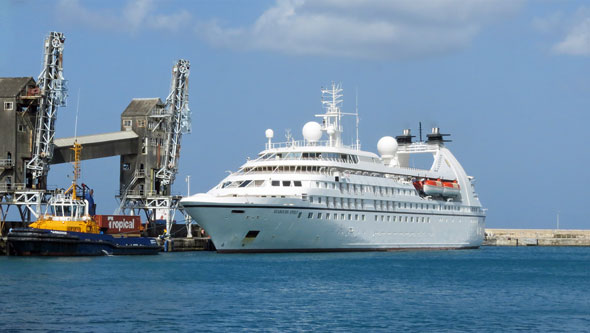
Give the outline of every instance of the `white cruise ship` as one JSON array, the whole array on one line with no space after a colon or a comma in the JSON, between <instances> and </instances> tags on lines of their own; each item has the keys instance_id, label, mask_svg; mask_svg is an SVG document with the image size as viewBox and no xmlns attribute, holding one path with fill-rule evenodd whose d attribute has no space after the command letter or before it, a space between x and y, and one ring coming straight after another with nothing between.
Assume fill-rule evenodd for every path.
<instances>
[{"instance_id":1,"label":"white cruise ship","mask_svg":"<svg viewBox=\"0 0 590 333\"><path fill-rule=\"evenodd\" d=\"M447 249L476 248L481 245L484 235L485 212L474 189L474 177L468 176L454 155L444 146L444 135L435 127L424 142L413 142L409 129L395 138L387 136L380 139L377 146L380 155L360 150L359 143L349 146L342 144L342 113L340 109L342 90L339 85L332 84L331 88L322 91L325 113L315 116L322 118L322 122L307 122L302 131L305 140L272 143L273 130L265 131L268 142L256 159L250 160L206 193L200 193L181 199L181 205L210 236L218 252L292 252L315 251L379 251L405 249ZM433 158L431 169L418 169L410 167L413 154L430 154Z\"/></svg>"}]
</instances>

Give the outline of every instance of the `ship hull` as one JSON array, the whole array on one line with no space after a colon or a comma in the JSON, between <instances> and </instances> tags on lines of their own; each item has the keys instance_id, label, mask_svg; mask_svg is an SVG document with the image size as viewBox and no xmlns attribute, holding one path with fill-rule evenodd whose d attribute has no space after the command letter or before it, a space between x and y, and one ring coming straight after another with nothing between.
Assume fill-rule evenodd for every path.
<instances>
[{"instance_id":1,"label":"ship hull","mask_svg":"<svg viewBox=\"0 0 590 333\"><path fill-rule=\"evenodd\" d=\"M153 255L160 252L160 247L151 239L138 237L120 238L116 238L109 235L58 231L28 228L18 228L10 231L7 237L7 254L18 256L90 256L113 255Z\"/></svg>"},{"instance_id":2,"label":"ship hull","mask_svg":"<svg viewBox=\"0 0 590 333\"><path fill-rule=\"evenodd\" d=\"M183 201L182 205L198 224L204 228L210 236L218 252L226 253L239 252L328 252L361 251L426 250L443 249L467 249L479 247L483 241L485 216L440 214L421 212L390 212L320 208L292 205L273 205Z\"/></svg>"}]
</instances>

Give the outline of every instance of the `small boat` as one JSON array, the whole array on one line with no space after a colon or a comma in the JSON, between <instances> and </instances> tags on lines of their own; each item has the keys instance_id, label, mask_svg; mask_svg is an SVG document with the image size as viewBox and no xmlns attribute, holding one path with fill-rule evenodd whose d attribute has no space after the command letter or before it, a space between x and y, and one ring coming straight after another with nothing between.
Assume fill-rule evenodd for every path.
<instances>
[{"instance_id":1,"label":"small boat","mask_svg":"<svg viewBox=\"0 0 590 333\"><path fill-rule=\"evenodd\" d=\"M414 180L413 184L416 189L421 195L432 196L436 196L440 197L449 198L456 197L460 195L460 187L457 181L445 181L438 179L425 179L423 180Z\"/></svg>"},{"instance_id":2,"label":"small boat","mask_svg":"<svg viewBox=\"0 0 590 333\"><path fill-rule=\"evenodd\" d=\"M122 235L118 237L102 233L98 224L90 214L88 201L77 196L77 187L76 180L79 173L78 164L79 151L81 147L76 143L73 148L76 153L74 180L68 191L56 194L50 199L45 213L26 228L11 228L7 236L7 254L19 256L90 256L113 255L154 255L162 250L154 239L142 237L126 237Z\"/></svg>"}]
</instances>

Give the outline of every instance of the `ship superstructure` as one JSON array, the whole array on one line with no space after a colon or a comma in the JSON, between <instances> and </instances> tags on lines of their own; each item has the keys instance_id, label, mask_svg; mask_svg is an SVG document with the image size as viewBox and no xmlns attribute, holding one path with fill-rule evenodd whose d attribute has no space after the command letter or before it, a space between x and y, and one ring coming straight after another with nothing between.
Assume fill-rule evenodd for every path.
<instances>
[{"instance_id":1,"label":"ship superstructure","mask_svg":"<svg viewBox=\"0 0 590 333\"><path fill-rule=\"evenodd\" d=\"M444 135L435 127L425 142L413 142L409 129L395 138L388 136L380 139L377 146L380 155L360 150L359 142L350 146L342 144L341 100L343 88L333 83L331 88L322 90L325 113L316 116L322 118L322 123L308 122L302 129L304 140L273 143L273 130L265 131L268 142L257 158L247 162L209 191L182 199L181 204L187 211L210 235L219 252L314 251L355 251L424 248L432 249L475 248L481 245L484 234L485 212L474 189L474 178L467 175L458 161L445 146ZM418 169L410 167L410 157L415 154L431 154L434 160L430 169ZM325 133L327 140L321 140Z\"/></svg>"}]
</instances>

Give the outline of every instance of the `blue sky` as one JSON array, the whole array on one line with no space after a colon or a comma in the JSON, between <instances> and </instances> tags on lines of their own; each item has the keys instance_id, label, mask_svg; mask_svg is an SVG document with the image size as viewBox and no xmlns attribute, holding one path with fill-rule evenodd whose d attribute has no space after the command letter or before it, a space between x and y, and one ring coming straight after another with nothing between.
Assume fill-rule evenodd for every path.
<instances>
[{"instance_id":1,"label":"blue sky","mask_svg":"<svg viewBox=\"0 0 590 333\"><path fill-rule=\"evenodd\" d=\"M41 68L43 38L51 30L65 33L64 70L70 89L69 106L58 111L57 137L73 136L77 94L80 90L79 135L119 131L120 114L133 97L167 97L172 66L179 57L191 60L190 107L193 113L193 133L183 137L180 173L174 186L176 192L186 194L185 175L191 175L191 192L204 192L264 147L264 129L273 128L278 141L288 128L299 139L302 126L321 110L320 87L335 81L344 84L344 111L354 112L355 90L359 90L360 136L363 148L375 152L378 139L386 135L396 136L406 127L417 133L418 121L427 129L435 125L452 134L449 146L469 174L477 178L476 188L488 212L487 227L534 228L553 228L558 210L562 228L589 228L590 222L587 167L590 163L587 145L590 140L590 5L583 1L534 1L442 0L438 1L352 0L278 1L6 1L0 3L0 76L37 76ZM99 213L112 213L116 204L114 196L118 186L119 161L117 157L83 162L82 179L94 188ZM53 166L49 183L67 187L70 165ZM355 129L348 127L350 141Z\"/></svg>"}]
</instances>

